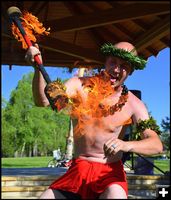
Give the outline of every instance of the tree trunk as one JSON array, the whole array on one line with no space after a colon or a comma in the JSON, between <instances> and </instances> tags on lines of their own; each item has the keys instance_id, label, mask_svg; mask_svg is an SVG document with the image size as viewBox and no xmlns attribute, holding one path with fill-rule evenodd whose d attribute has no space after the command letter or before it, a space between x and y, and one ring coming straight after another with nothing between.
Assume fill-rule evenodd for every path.
<instances>
[{"instance_id":1,"label":"tree trunk","mask_svg":"<svg viewBox=\"0 0 171 200\"><path fill-rule=\"evenodd\" d=\"M36 139L33 147L33 156L38 156L38 148L37 141Z\"/></svg>"},{"instance_id":2,"label":"tree trunk","mask_svg":"<svg viewBox=\"0 0 171 200\"><path fill-rule=\"evenodd\" d=\"M17 135L15 133L14 138L15 148L16 150L14 152L14 157L19 157L19 155L18 148L16 144L17 144Z\"/></svg>"},{"instance_id":3,"label":"tree trunk","mask_svg":"<svg viewBox=\"0 0 171 200\"><path fill-rule=\"evenodd\" d=\"M78 77L83 77L84 76L85 68L80 68L78 72Z\"/></svg>"},{"instance_id":4,"label":"tree trunk","mask_svg":"<svg viewBox=\"0 0 171 200\"><path fill-rule=\"evenodd\" d=\"M29 145L29 157L32 157L32 145Z\"/></svg>"},{"instance_id":5,"label":"tree trunk","mask_svg":"<svg viewBox=\"0 0 171 200\"><path fill-rule=\"evenodd\" d=\"M23 157L24 156L25 148L25 144L27 143L24 142L21 150L21 154L20 157Z\"/></svg>"},{"instance_id":6,"label":"tree trunk","mask_svg":"<svg viewBox=\"0 0 171 200\"><path fill-rule=\"evenodd\" d=\"M19 157L19 154L17 149L14 153L14 157Z\"/></svg>"}]
</instances>

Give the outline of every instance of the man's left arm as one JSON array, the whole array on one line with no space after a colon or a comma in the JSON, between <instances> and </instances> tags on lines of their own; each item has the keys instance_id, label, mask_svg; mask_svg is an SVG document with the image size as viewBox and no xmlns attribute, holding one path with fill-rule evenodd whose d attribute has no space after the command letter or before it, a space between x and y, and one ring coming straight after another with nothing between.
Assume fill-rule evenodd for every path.
<instances>
[{"instance_id":1,"label":"man's left arm","mask_svg":"<svg viewBox=\"0 0 171 200\"><path fill-rule=\"evenodd\" d=\"M148 127L144 129L143 130L140 135L141 136L141 140L135 141L125 141L118 139L120 138L112 139L111 139L104 144L104 150L106 155L114 155L120 151L127 152L132 152L145 155L151 155L158 154L162 153L163 149L163 146L159 136L155 130L151 130L153 129ZM138 123L141 119L141 122L145 120L145 121L150 120L150 118L147 110L143 102L138 99L134 99L133 107L133 115L132 117L134 124L138 125ZM113 146L114 148L111 147Z\"/></svg>"},{"instance_id":2,"label":"man's left arm","mask_svg":"<svg viewBox=\"0 0 171 200\"><path fill-rule=\"evenodd\" d=\"M150 129L147 129L142 133L147 136L143 139L138 141L131 141L125 142L126 147L122 149L127 152L132 152L145 155L151 155L158 154L162 153L163 149L163 146L159 137L156 133L156 132Z\"/></svg>"},{"instance_id":3,"label":"man's left arm","mask_svg":"<svg viewBox=\"0 0 171 200\"><path fill-rule=\"evenodd\" d=\"M125 151L127 151L142 154L146 155L150 155L162 153L163 149L163 146L159 136L155 129L152 127L155 127L154 123L153 126L148 126L148 125L142 129L139 130L142 130L141 135L141 140L137 141L129 141L125 143L126 148ZM152 123L153 122L151 118L149 116L147 109L142 101L138 100L133 104L133 116L132 116L134 124L138 126L139 122L147 122L142 125L146 126L144 125L149 124L151 123L147 123L150 119Z\"/></svg>"}]
</instances>

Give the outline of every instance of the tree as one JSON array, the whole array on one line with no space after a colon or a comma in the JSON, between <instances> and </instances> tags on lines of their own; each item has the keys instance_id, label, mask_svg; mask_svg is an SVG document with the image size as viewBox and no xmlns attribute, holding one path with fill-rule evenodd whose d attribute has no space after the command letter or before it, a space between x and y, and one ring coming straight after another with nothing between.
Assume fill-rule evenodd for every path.
<instances>
[{"instance_id":1,"label":"tree","mask_svg":"<svg viewBox=\"0 0 171 200\"><path fill-rule=\"evenodd\" d=\"M36 107L33 100L32 93L32 85L33 73L31 73L26 75L19 81L17 86L12 92L9 101L3 109L2 118L3 123L2 132L3 142L2 148L3 156L11 156L13 151L14 156L28 156L47 155L52 154L52 151L60 146L64 152L66 141L66 135L69 129L69 116L68 116L62 112L58 113L54 112L50 107Z\"/></svg>"},{"instance_id":2,"label":"tree","mask_svg":"<svg viewBox=\"0 0 171 200\"><path fill-rule=\"evenodd\" d=\"M165 119L162 119L162 121L161 125L163 129L161 136L161 139L164 145L164 147L166 150L170 150L170 118L169 117L165 117Z\"/></svg>"},{"instance_id":3,"label":"tree","mask_svg":"<svg viewBox=\"0 0 171 200\"><path fill-rule=\"evenodd\" d=\"M1 108L4 109L5 108L7 104L7 100L3 97L2 96L2 101Z\"/></svg>"},{"instance_id":4,"label":"tree","mask_svg":"<svg viewBox=\"0 0 171 200\"><path fill-rule=\"evenodd\" d=\"M2 143L1 153L2 157L9 157L13 156L14 148L14 144L10 142L14 140L14 136L16 131L15 127L13 127L7 120L6 122L6 118L4 114L4 109L2 109L2 118L1 116L2 124L2 135L1 139Z\"/></svg>"},{"instance_id":5,"label":"tree","mask_svg":"<svg viewBox=\"0 0 171 200\"><path fill-rule=\"evenodd\" d=\"M162 119L162 121L161 125L163 129L164 132L170 132L170 118L169 117L165 117L165 119Z\"/></svg>"}]
</instances>

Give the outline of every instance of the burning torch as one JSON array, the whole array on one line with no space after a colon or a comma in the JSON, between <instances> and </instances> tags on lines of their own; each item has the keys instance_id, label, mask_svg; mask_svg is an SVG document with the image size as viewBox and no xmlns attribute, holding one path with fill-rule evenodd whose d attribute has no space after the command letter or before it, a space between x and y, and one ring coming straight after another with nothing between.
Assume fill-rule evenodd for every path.
<instances>
[{"instance_id":1,"label":"burning torch","mask_svg":"<svg viewBox=\"0 0 171 200\"><path fill-rule=\"evenodd\" d=\"M35 42L36 40L36 39L33 33L33 31L32 30L30 35L30 32L28 30L28 26L31 30L32 28L35 32L36 30L38 34L42 34L42 32L47 34L48 33L39 21L38 21L36 17L29 13L27 17L24 16L20 10L20 9L14 6L8 8L7 12L10 19L10 21L13 27L12 26L13 34L14 34L16 38L20 38L19 42L20 41L21 41L23 45L23 48L26 49L32 46L33 46L31 39L29 37L35 38ZM58 87L54 84L57 83L59 86L59 81L53 82L51 80L44 67L42 62L39 58L38 55L35 55L34 58L38 68L43 76L47 84L47 85L45 88L45 93L53 110L58 110L57 107L58 109L57 99L52 97L51 93L52 95L54 91L54 88L56 92L57 91ZM25 22L25 25L23 26L22 22ZM36 24L35 28L33 25L34 24L35 25ZM28 18L27 20L24 18ZM28 23L31 22L33 23ZM14 26L15 24L15 28ZM19 32L18 30L19 28Z\"/></svg>"},{"instance_id":2,"label":"burning torch","mask_svg":"<svg viewBox=\"0 0 171 200\"><path fill-rule=\"evenodd\" d=\"M21 23L21 19L19 18L23 15L22 14L19 8L13 6L9 8L7 12L11 22L15 22L14 23L18 28L24 39L28 47L28 48L32 46L33 46L31 41L27 35ZM34 58L39 70L40 70L44 78L47 83L47 84L51 82L51 81L48 74L47 73L41 61L38 56L39 55L37 55L36 54Z\"/></svg>"}]
</instances>

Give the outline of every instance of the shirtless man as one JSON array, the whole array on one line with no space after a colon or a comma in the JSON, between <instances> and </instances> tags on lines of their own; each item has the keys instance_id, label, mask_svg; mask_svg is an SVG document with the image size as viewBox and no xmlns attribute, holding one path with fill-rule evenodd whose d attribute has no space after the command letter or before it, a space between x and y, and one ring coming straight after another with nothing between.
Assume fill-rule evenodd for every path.
<instances>
[{"instance_id":1,"label":"shirtless man","mask_svg":"<svg viewBox=\"0 0 171 200\"><path fill-rule=\"evenodd\" d=\"M147 127L141 134L141 140L137 141L123 141L119 135L121 134L124 122L131 118L135 124L140 120L145 120L149 119L148 112L143 102L137 98L134 94L129 91L128 94L128 98L125 104L120 111L115 111L115 113L98 119L98 124L96 118L88 116L91 120L91 123L84 126L84 135L74 142L74 160L72 165L65 174L58 180L51 184L51 186L41 195L40 199L60 199L81 197L83 199L89 198L92 199L98 198L107 199L126 199L128 195L128 189L125 174L121 160L123 152L132 152L147 155L157 154L162 152L163 147L159 137L155 131ZM104 102L113 105L117 103L122 93L122 85L126 79L136 68L124 59L109 52L110 53L106 56L105 67L106 72L110 75L111 86L115 92L104 100ZM42 107L48 106L49 103L44 92L44 89L46 85L41 74L35 67L35 74L33 80L33 94L36 105ZM84 99L88 96L84 90L81 79L77 77L73 77L65 83L66 89L66 93L69 97L74 95L78 90ZM127 42L121 42L114 45L115 49L122 49L136 57L137 53L133 45ZM41 53L36 47L31 47L26 54L27 60L33 61L34 55ZM77 194L74 197L73 194Z\"/></svg>"}]
</instances>

